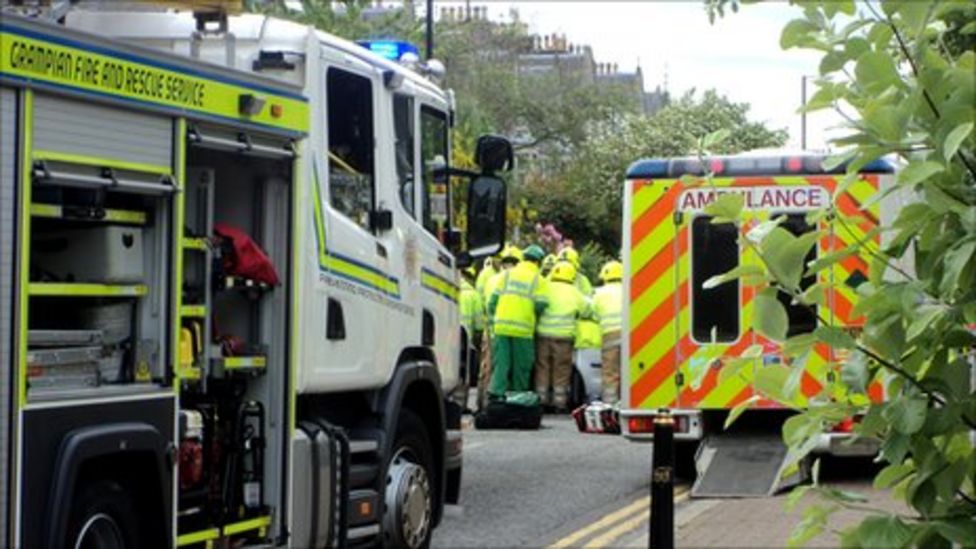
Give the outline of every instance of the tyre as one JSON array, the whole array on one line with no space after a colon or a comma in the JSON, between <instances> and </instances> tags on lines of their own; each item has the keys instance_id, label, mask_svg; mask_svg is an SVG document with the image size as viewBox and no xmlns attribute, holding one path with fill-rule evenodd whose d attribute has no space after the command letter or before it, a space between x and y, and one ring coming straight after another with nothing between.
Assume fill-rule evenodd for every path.
<instances>
[{"instance_id":1,"label":"tyre","mask_svg":"<svg viewBox=\"0 0 976 549\"><path fill-rule=\"evenodd\" d=\"M72 503L67 540L69 548L80 549L113 549L136 548L142 546L139 534L139 519L133 499L117 482L109 480L99 480L83 486L77 493Z\"/></svg>"},{"instance_id":2,"label":"tyre","mask_svg":"<svg viewBox=\"0 0 976 549\"><path fill-rule=\"evenodd\" d=\"M429 546L432 532L435 488L432 452L428 432L422 420L412 411L403 409L399 417L391 456L387 469L383 525L384 545L388 547L425 548Z\"/></svg>"}]
</instances>

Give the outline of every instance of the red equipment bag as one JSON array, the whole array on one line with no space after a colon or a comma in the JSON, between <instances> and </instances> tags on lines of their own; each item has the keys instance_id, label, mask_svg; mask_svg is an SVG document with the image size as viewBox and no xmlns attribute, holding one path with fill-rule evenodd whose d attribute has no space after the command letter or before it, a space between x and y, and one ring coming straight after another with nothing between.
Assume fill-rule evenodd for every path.
<instances>
[{"instance_id":1,"label":"red equipment bag","mask_svg":"<svg viewBox=\"0 0 976 549\"><path fill-rule=\"evenodd\" d=\"M214 226L214 232L219 236L230 243L233 254L225 255L223 265L226 274L240 277L275 286L280 283L278 275L271 261L260 247L243 231L235 227L217 222Z\"/></svg>"}]
</instances>

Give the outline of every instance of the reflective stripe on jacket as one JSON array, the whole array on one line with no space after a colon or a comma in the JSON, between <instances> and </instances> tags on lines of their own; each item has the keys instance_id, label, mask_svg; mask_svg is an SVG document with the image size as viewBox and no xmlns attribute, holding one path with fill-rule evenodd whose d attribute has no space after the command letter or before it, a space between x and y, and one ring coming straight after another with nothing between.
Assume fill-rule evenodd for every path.
<instances>
[{"instance_id":1,"label":"reflective stripe on jacket","mask_svg":"<svg viewBox=\"0 0 976 549\"><path fill-rule=\"evenodd\" d=\"M621 282L611 282L602 286L596 290L594 298L594 308L596 315L599 320L602 332L605 335L612 332L621 330L622 287Z\"/></svg>"},{"instance_id":2,"label":"reflective stripe on jacket","mask_svg":"<svg viewBox=\"0 0 976 549\"><path fill-rule=\"evenodd\" d=\"M577 318L589 315L591 307L587 299L574 284L558 281L551 281L548 286L547 296L548 306L538 319L537 333L542 336L557 338L573 339L576 331Z\"/></svg>"}]
</instances>

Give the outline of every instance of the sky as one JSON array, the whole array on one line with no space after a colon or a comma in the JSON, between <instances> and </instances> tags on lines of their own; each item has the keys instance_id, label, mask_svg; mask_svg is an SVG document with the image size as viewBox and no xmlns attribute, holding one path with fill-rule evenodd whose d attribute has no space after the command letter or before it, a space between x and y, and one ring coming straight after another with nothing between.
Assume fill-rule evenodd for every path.
<instances>
[{"instance_id":1,"label":"sky","mask_svg":"<svg viewBox=\"0 0 976 549\"><path fill-rule=\"evenodd\" d=\"M780 31L786 23L799 15L799 10L783 1L743 6L738 13L730 13L710 25L702 1L632 1L628 2L592 1L559 2L472 0L471 5L486 6L491 20L510 20L509 12L514 7L533 32L541 34L563 33L572 44L591 44L597 62L617 63L620 71L632 72L639 63L642 69L647 91L666 84L673 98L693 88L700 90L714 88L735 102L747 102L752 106L751 117L772 127L788 129L790 136L787 147L800 149L800 116L796 111L801 103L801 82L804 75L816 76L819 57L817 53L801 50L781 50L779 44ZM840 120L830 113L812 113L807 119L807 149L823 150L827 136ZM436 2L435 7L457 5L464 2ZM813 84L808 82L808 97L815 91Z\"/></svg>"}]
</instances>

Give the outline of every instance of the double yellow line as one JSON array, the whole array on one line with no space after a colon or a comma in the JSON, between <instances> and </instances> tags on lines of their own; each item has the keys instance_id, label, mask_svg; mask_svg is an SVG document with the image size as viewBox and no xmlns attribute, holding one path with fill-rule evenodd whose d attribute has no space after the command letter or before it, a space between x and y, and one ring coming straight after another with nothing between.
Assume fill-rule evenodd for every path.
<instances>
[{"instance_id":1,"label":"double yellow line","mask_svg":"<svg viewBox=\"0 0 976 549\"><path fill-rule=\"evenodd\" d=\"M585 539L595 534L600 534L591 539L582 546L588 549L606 547L622 536L633 531L648 520L650 515L650 496L645 496L629 504L570 534L550 545L548 549L556 549L577 546ZM675 504L688 498L689 488L680 486L675 492Z\"/></svg>"}]
</instances>

